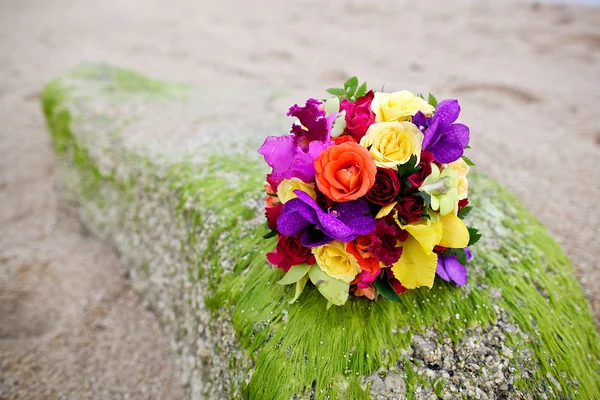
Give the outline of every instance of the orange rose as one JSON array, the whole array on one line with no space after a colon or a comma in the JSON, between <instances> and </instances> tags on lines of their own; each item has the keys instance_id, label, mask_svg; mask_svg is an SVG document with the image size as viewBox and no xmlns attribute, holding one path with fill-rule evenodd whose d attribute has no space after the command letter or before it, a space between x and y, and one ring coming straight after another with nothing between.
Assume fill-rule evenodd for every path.
<instances>
[{"instance_id":1,"label":"orange rose","mask_svg":"<svg viewBox=\"0 0 600 400\"><path fill-rule=\"evenodd\" d=\"M368 150L364 147L356 143L350 142L346 142L338 145L330 146L317 157L314 162L317 186L321 192L334 201L339 202L354 200L364 196L374 184L377 170L374 159Z\"/></svg>"},{"instance_id":2,"label":"orange rose","mask_svg":"<svg viewBox=\"0 0 600 400\"><path fill-rule=\"evenodd\" d=\"M336 145L342 144L340 143L350 142L359 143L350 135L341 135L343 136L333 137L332 140Z\"/></svg>"},{"instance_id":3,"label":"orange rose","mask_svg":"<svg viewBox=\"0 0 600 400\"><path fill-rule=\"evenodd\" d=\"M348 242L346 249L348 253L354 255L362 269L367 271L371 274L377 273L380 267L380 263L373 255L368 249L368 248L371 243L370 237L367 235L360 235L352 242Z\"/></svg>"}]
</instances>

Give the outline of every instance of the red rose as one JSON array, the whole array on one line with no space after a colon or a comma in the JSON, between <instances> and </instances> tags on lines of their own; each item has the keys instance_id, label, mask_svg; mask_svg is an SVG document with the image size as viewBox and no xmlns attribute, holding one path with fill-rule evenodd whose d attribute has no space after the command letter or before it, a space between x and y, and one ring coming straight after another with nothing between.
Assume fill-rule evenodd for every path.
<instances>
[{"instance_id":1,"label":"red rose","mask_svg":"<svg viewBox=\"0 0 600 400\"><path fill-rule=\"evenodd\" d=\"M395 198L398 194L400 187L400 182L395 170L385 168L377 167L377 171L374 184L364 197L370 202L379 205L384 206L394 201Z\"/></svg>"},{"instance_id":2,"label":"red rose","mask_svg":"<svg viewBox=\"0 0 600 400\"><path fill-rule=\"evenodd\" d=\"M463 199L458 201L458 211L460 212L461 209L467 206L468 206L469 202L467 198Z\"/></svg>"},{"instance_id":3,"label":"red rose","mask_svg":"<svg viewBox=\"0 0 600 400\"><path fill-rule=\"evenodd\" d=\"M267 207L265 208L266 212L266 216L268 224L269 229L273 230L277 230L277 220L280 216L283 205L283 204L280 203L271 207Z\"/></svg>"},{"instance_id":4,"label":"red rose","mask_svg":"<svg viewBox=\"0 0 600 400\"><path fill-rule=\"evenodd\" d=\"M348 100L343 100L340 105L340 111L345 109L346 113L345 119L348 132L359 142L375 119L375 115L371 109L371 103L374 97L373 91L370 91L366 94L356 99L356 102L352 102Z\"/></svg>"},{"instance_id":5,"label":"red rose","mask_svg":"<svg viewBox=\"0 0 600 400\"><path fill-rule=\"evenodd\" d=\"M310 249L301 244L299 238L293 237L292 236L278 235L278 243L276 249L266 255L269 262L277 266L287 272L292 266L305 263L311 265L315 263L316 261Z\"/></svg>"},{"instance_id":6,"label":"red rose","mask_svg":"<svg viewBox=\"0 0 600 400\"><path fill-rule=\"evenodd\" d=\"M407 290L401 283L398 279L396 279L392 272L391 268L386 268L385 270L388 281L394 290L397 294L401 294Z\"/></svg>"},{"instance_id":7,"label":"red rose","mask_svg":"<svg viewBox=\"0 0 600 400\"><path fill-rule=\"evenodd\" d=\"M406 224L419 220L422 216L423 203L422 200L412 196L403 196L402 199L395 207L398 213L398 216L404 220Z\"/></svg>"},{"instance_id":8,"label":"red rose","mask_svg":"<svg viewBox=\"0 0 600 400\"><path fill-rule=\"evenodd\" d=\"M370 234L371 242L368 249L373 255L378 260L384 265L388 266L393 264L399 260L402 254L402 249L401 242L404 242L408 237L408 233L397 225L394 219L391 215L385 217L378 220L374 232Z\"/></svg>"},{"instance_id":9,"label":"red rose","mask_svg":"<svg viewBox=\"0 0 600 400\"><path fill-rule=\"evenodd\" d=\"M433 154L429 151L422 151L421 153L419 165L422 168L414 174L411 175L406 178L410 181L411 185L410 191L413 192L417 190L422 184L424 180L427 176L431 174L431 163L435 161Z\"/></svg>"}]
</instances>

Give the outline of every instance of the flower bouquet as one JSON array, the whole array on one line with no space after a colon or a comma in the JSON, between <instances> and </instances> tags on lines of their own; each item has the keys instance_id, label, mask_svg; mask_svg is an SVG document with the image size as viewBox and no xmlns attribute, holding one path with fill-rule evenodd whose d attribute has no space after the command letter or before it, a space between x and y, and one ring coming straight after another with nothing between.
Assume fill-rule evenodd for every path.
<instances>
[{"instance_id":1,"label":"flower bouquet","mask_svg":"<svg viewBox=\"0 0 600 400\"><path fill-rule=\"evenodd\" d=\"M481 237L476 229L468 228L462 220L472 208L468 204L468 175L471 162L463 153L468 147L470 135L468 127L457 122L460 110L459 101L450 99L439 102L430 94L427 100L406 90L390 93L368 91L365 83L359 86L358 78L352 77L342 87L327 90L333 97L324 100L308 99L304 106L293 105L286 114L297 119L288 135L268 137L258 151L272 169L266 178L266 217L270 231L264 238L277 236L277 247L267 254L268 261L287 273L278 284L295 284L296 291L290 302L297 301L309 279L331 305L344 305L351 293L374 300L380 296L397 302L404 291L424 286L432 288L436 274L443 280L463 286L467 281L466 263L472 258L469 248Z\"/></svg>"}]
</instances>

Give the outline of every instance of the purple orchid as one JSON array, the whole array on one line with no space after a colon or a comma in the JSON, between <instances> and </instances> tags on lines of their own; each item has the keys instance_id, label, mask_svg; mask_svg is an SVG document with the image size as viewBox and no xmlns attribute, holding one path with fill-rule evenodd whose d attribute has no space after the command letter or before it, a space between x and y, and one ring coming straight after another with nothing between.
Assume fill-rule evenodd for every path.
<instances>
[{"instance_id":1,"label":"purple orchid","mask_svg":"<svg viewBox=\"0 0 600 400\"><path fill-rule=\"evenodd\" d=\"M467 274L466 267L460 263L455 255L439 255L438 257L436 273L444 280L448 282L452 281L459 286L464 286L467 282ZM472 254L467 246L465 250L467 262L472 259Z\"/></svg>"},{"instance_id":2,"label":"purple orchid","mask_svg":"<svg viewBox=\"0 0 600 400\"><path fill-rule=\"evenodd\" d=\"M304 107L295 105L290 108L287 115L296 117L301 122L292 126L291 135L283 136L269 136L258 151L264 158L268 165L272 167L269 182L274 190L282 180L296 177L308 183L315 179L314 160L319 154L333 143L330 138L331 125L337 116L333 114L327 117L324 111L319 109L321 102L315 99L308 99Z\"/></svg>"},{"instance_id":3,"label":"purple orchid","mask_svg":"<svg viewBox=\"0 0 600 400\"><path fill-rule=\"evenodd\" d=\"M289 236L300 235L300 242L307 247L314 247L323 245L335 240L346 242L354 240L357 236L370 234L375 228L375 220L370 214L369 204L363 200L355 200L342 203L327 212L323 211L315 201L306 193L300 190L293 191L299 197L290 200L284 204L280 216L277 221L277 228L280 233Z\"/></svg>"},{"instance_id":4,"label":"purple orchid","mask_svg":"<svg viewBox=\"0 0 600 400\"><path fill-rule=\"evenodd\" d=\"M431 151L437 161L445 164L453 162L459 159L464 154L464 148L468 145L470 137L470 132L468 126L458 123L454 123L458 118L460 111L460 106L457 100L450 99L439 102L432 118L427 118L420 111L413 117L412 121L424 134L422 149Z\"/></svg>"}]
</instances>

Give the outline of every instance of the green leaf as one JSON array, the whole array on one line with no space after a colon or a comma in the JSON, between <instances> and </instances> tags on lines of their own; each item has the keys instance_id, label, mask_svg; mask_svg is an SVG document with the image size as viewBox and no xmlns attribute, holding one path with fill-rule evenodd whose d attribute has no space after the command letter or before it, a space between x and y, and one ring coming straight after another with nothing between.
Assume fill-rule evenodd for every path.
<instances>
[{"instance_id":1,"label":"green leaf","mask_svg":"<svg viewBox=\"0 0 600 400\"><path fill-rule=\"evenodd\" d=\"M468 227L468 232L469 230L470 237L469 241L468 246L471 246L478 242L482 236L476 228L474 228Z\"/></svg>"},{"instance_id":2,"label":"green leaf","mask_svg":"<svg viewBox=\"0 0 600 400\"><path fill-rule=\"evenodd\" d=\"M364 96L367 92L367 85L365 81L358 89L355 95L356 99L357 98Z\"/></svg>"},{"instance_id":3,"label":"green leaf","mask_svg":"<svg viewBox=\"0 0 600 400\"><path fill-rule=\"evenodd\" d=\"M320 269L319 265L315 264L308 270L308 275L311 281L317 288L322 295L332 304L340 306L346 303L349 295L349 283L336 279L332 278Z\"/></svg>"},{"instance_id":4,"label":"green leaf","mask_svg":"<svg viewBox=\"0 0 600 400\"><path fill-rule=\"evenodd\" d=\"M344 96L346 95L346 91L344 89L338 88L329 88L325 90L327 91L327 92L335 96Z\"/></svg>"},{"instance_id":5,"label":"green leaf","mask_svg":"<svg viewBox=\"0 0 600 400\"><path fill-rule=\"evenodd\" d=\"M421 94L423 93L419 93L418 92L417 97L419 97L424 100L425 100L424 96Z\"/></svg>"},{"instance_id":6,"label":"green leaf","mask_svg":"<svg viewBox=\"0 0 600 400\"><path fill-rule=\"evenodd\" d=\"M466 253L464 249L460 248L461 249L455 249L455 254L457 258L457 261L463 265L466 265L467 263Z\"/></svg>"},{"instance_id":7,"label":"green leaf","mask_svg":"<svg viewBox=\"0 0 600 400\"><path fill-rule=\"evenodd\" d=\"M475 163L466 156L462 156L463 161L468 165L471 166L475 166Z\"/></svg>"},{"instance_id":8,"label":"green leaf","mask_svg":"<svg viewBox=\"0 0 600 400\"><path fill-rule=\"evenodd\" d=\"M384 278L380 278L375 280L375 287L382 296L387 299L395 302L400 303L401 301L399 296L394 290L388 280Z\"/></svg>"},{"instance_id":9,"label":"green leaf","mask_svg":"<svg viewBox=\"0 0 600 400\"><path fill-rule=\"evenodd\" d=\"M466 206L462 208L461 208L459 212L458 211L458 216L460 219L464 219L471 211L472 210L472 206Z\"/></svg>"},{"instance_id":10,"label":"green leaf","mask_svg":"<svg viewBox=\"0 0 600 400\"><path fill-rule=\"evenodd\" d=\"M309 280L309 277L306 273L301 279L296 282L295 293L294 297L287 302L290 304L292 304L299 298L303 291L308 280Z\"/></svg>"},{"instance_id":11,"label":"green leaf","mask_svg":"<svg viewBox=\"0 0 600 400\"><path fill-rule=\"evenodd\" d=\"M398 170L397 171L398 177L403 178L413 173L412 171L415 170L415 167L417 163L417 156L414 154L412 154L408 162L401 164L397 165Z\"/></svg>"},{"instance_id":12,"label":"green leaf","mask_svg":"<svg viewBox=\"0 0 600 400\"><path fill-rule=\"evenodd\" d=\"M344 88L348 97L348 98L352 98L356 92L357 89L359 84L358 77L354 76L350 78L344 83Z\"/></svg>"},{"instance_id":13,"label":"green leaf","mask_svg":"<svg viewBox=\"0 0 600 400\"><path fill-rule=\"evenodd\" d=\"M429 93L428 102L429 104L435 108L436 107L437 107L438 102L434 95L431 93Z\"/></svg>"},{"instance_id":14,"label":"green leaf","mask_svg":"<svg viewBox=\"0 0 600 400\"><path fill-rule=\"evenodd\" d=\"M305 264L296 265L291 267L282 279L276 283L280 285L287 285L295 283L305 276L307 275L309 268L310 270L310 265Z\"/></svg>"},{"instance_id":15,"label":"green leaf","mask_svg":"<svg viewBox=\"0 0 600 400\"><path fill-rule=\"evenodd\" d=\"M263 239L268 239L273 237L277 235L279 231L273 230L263 236Z\"/></svg>"}]
</instances>

